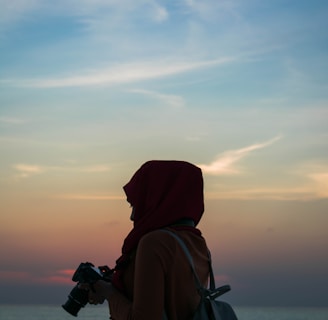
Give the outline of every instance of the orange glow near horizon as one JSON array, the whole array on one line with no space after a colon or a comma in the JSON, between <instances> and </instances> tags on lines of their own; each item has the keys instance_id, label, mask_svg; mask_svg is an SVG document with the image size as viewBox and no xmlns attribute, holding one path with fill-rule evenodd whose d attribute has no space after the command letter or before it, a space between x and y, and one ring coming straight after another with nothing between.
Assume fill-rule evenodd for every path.
<instances>
[{"instance_id":1,"label":"orange glow near horizon","mask_svg":"<svg viewBox=\"0 0 328 320\"><path fill-rule=\"evenodd\" d=\"M1 225L7 243L2 242L2 251L7 260L7 266L23 266L17 273L4 270L0 279L7 279L28 281L29 277L24 268L45 264L52 270L53 274L29 279L41 282L66 284L70 282L70 278L74 269L82 262L90 261L96 265L108 265L112 267L119 256L123 240L133 225L129 219L130 209L126 203L114 201L101 201L97 203L84 200L72 203L65 203L65 211L58 213L51 206L47 214L43 211L49 205L45 203L32 213L28 214L17 224L17 218L12 218L8 215ZM303 204L297 205L298 213L287 218L284 212L290 208L290 203L280 204L280 211L273 207L271 203L262 202L262 210L255 212L254 207L255 203L213 200L207 202L207 208L199 226L205 237L212 252L214 263L218 265L232 265L236 264L251 265L256 261L260 261L263 266L275 265L281 258L288 260L293 256L297 261L302 262L302 253L305 247L308 251L313 247L324 248L326 230L325 224L317 225L314 219L305 223L307 214ZM218 269L217 277L223 277ZM319 211L317 215L323 215ZM315 256L314 252L309 253Z\"/></svg>"}]
</instances>

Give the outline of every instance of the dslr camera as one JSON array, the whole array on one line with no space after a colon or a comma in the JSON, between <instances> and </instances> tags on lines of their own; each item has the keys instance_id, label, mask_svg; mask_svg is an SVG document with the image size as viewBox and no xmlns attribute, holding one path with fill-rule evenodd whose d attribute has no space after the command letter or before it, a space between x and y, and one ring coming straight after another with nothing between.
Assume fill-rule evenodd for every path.
<instances>
[{"instance_id":1,"label":"dslr camera","mask_svg":"<svg viewBox=\"0 0 328 320\"><path fill-rule=\"evenodd\" d=\"M86 262L80 264L73 275L72 280L78 284L71 290L68 296L68 299L65 304L62 305L63 309L72 315L76 317L81 308L85 306L88 302L88 291L78 288L79 283L86 283L90 285L92 290L92 286L96 281L101 280L110 281L113 272L108 266L104 266L96 267L90 262Z\"/></svg>"}]
</instances>

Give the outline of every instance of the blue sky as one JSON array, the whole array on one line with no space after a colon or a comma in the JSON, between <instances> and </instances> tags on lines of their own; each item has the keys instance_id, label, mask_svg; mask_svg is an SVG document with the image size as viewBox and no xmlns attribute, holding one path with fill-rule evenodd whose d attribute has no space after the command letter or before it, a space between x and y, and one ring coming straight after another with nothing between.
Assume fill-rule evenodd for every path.
<instances>
[{"instance_id":1,"label":"blue sky","mask_svg":"<svg viewBox=\"0 0 328 320\"><path fill-rule=\"evenodd\" d=\"M0 168L2 255L9 257L0 266L0 281L5 281L13 270L27 281L42 281L33 275L43 267L49 274L76 267L89 247L81 237L81 250L76 252L71 230L77 226L84 231L88 225L97 226L96 221L104 221L104 226L119 226L114 233L117 244L108 254L110 262L119 254L120 240L129 229L127 207L121 188L140 165L149 159L181 159L200 165L204 173L207 214L202 227L218 257L223 256L223 270L217 269L217 275L235 284L236 300L242 305L243 290L250 292L253 282L262 283L292 274L295 286L310 273L318 276L312 281L320 287L312 302L321 301L319 297L324 290L324 267L328 265L325 248L328 243L325 228L327 224L328 170L328 94L327 85L328 3L324 1L194 0L162 1L132 0L68 0L64 1L16 0L0 0ZM270 253L278 261L282 238L284 242L284 258L286 269L277 267L277 273L259 262L271 261ZM300 303L306 298L292 286L277 300L292 304ZM253 305L260 296L262 305L273 300L269 292L253 287ZM44 245L56 252L65 245L65 255L55 255L46 262L42 261ZM34 265L22 253L24 246L33 253ZM48 232L47 242L40 243L32 238ZM305 247L314 264L310 266L300 247ZM297 277L293 272L293 266L304 264ZM92 259L106 259L102 252L96 251ZM291 224L299 211L302 222ZM98 236L107 237L108 230L102 229ZM59 243L55 241L57 233L64 235ZM241 242L248 248L243 252L239 249ZM219 229L225 236L224 240L217 235ZM253 257L250 264L245 251ZM15 257L10 258L7 252L13 252ZM59 208L59 215L51 215ZM83 219L77 216L80 209Z\"/></svg>"}]
</instances>

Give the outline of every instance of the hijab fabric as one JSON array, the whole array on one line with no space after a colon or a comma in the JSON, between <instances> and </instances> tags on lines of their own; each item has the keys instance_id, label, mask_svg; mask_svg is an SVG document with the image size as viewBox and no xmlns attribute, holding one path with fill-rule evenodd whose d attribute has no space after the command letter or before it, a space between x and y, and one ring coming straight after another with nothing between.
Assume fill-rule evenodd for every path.
<instances>
[{"instance_id":1,"label":"hijab fabric","mask_svg":"<svg viewBox=\"0 0 328 320\"><path fill-rule=\"evenodd\" d=\"M199 223L204 210L203 187L203 179L201 169L188 162L180 161L153 160L147 162L140 167L132 177L130 181L123 187L128 201L134 209L134 226L123 242L122 255L117 261L116 270L116 274L113 278L114 285L120 289L122 286L119 279L123 270L124 266L129 259L130 254L136 249L140 239L146 234L151 231L169 226L177 222L182 219L190 219L194 221L195 226ZM196 233L200 235L200 231L192 227L185 227Z\"/></svg>"}]
</instances>

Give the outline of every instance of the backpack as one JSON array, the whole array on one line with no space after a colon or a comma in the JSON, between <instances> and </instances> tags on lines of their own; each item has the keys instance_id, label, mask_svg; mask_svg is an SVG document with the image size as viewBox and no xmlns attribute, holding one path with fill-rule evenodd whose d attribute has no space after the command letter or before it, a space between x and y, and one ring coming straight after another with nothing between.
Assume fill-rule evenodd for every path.
<instances>
[{"instance_id":1,"label":"backpack","mask_svg":"<svg viewBox=\"0 0 328 320\"><path fill-rule=\"evenodd\" d=\"M210 284L209 288L206 288L201 285L200 281L196 272L192 257L187 247L181 238L176 234L166 229L162 229L162 231L167 232L177 240L184 252L190 264L192 271L194 275L195 284L200 295L201 299L199 304L193 316L192 320L238 320L236 315L234 311L231 306L226 302L215 300L218 297L231 290L230 286L226 285L216 288L215 286L214 273L213 275L212 265L210 252L208 251L209 258L210 276ZM165 314L163 320L168 319Z\"/></svg>"}]
</instances>

